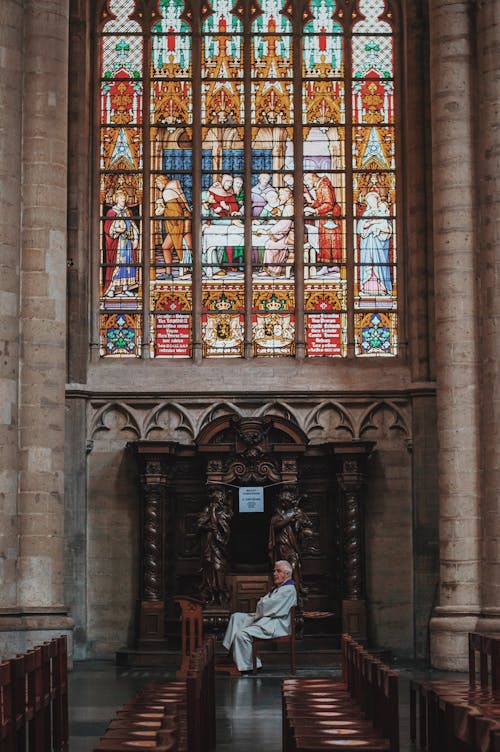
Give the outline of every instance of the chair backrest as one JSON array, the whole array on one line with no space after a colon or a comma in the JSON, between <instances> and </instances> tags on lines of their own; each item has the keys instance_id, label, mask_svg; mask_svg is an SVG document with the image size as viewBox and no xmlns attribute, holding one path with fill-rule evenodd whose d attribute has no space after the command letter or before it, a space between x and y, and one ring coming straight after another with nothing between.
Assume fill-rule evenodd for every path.
<instances>
[{"instance_id":1,"label":"chair backrest","mask_svg":"<svg viewBox=\"0 0 500 752\"><path fill-rule=\"evenodd\" d=\"M481 651L481 634L474 632L470 632L468 635L469 663L469 683L474 686L476 682L477 665L476 662L476 653L480 655Z\"/></svg>"},{"instance_id":2,"label":"chair backrest","mask_svg":"<svg viewBox=\"0 0 500 752\"><path fill-rule=\"evenodd\" d=\"M295 640L296 636L296 606L292 606L290 610L290 618L291 630L290 635L291 639Z\"/></svg>"}]
</instances>

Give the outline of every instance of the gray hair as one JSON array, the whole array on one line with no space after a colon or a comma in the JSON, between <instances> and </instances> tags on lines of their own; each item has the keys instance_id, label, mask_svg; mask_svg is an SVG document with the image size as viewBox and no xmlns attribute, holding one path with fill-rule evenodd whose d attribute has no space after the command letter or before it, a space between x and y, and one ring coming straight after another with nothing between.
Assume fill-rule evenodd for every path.
<instances>
[{"instance_id":1,"label":"gray hair","mask_svg":"<svg viewBox=\"0 0 500 752\"><path fill-rule=\"evenodd\" d=\"M275 562L275 566L281 565L280 566L281 568L286 571L289 576L291 576L293 571L293 568L291 564L286 560L279 560Z\"/></svg>"}]
</instances>

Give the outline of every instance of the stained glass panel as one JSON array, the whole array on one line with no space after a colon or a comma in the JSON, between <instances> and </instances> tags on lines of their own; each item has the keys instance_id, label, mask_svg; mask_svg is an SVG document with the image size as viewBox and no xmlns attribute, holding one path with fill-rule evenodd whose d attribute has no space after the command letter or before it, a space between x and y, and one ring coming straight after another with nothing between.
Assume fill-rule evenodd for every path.
<instances>
[{"instance_id":1,"label":"stained glass panel","mask_svg":"<svg viewBox=\"0 0 500 752\"><path fill-rule=\"evenodd\" d=\"M226 33L230 37L243 32L243 26L239 16L232 12L235 5L234 0L218 0L211 4L210 11L203 20L202 29L202 34Z\"/></svg>"},{"instance_id":2,"label":"stained glass panel","mask_svg":"<svg viewBox=\"0 0 500 752\"><path fill-rule=\"evenodd\" d=\"M150 113L151 123L157 126L179 124L190 124L192 121L192 88L190 82L180 79L174 79L170 80L156 80L152 82L150 98Z\"/></svg>"},{"instance_id":3,"label":"stained glass panel","mask_svg":"<svg viewBox=\"0 0 500 752\"><path fill-rule=\"evenodd\" d=\"M363 18L357 22L354 28L354 33L373 33L378 34L385 33L391 36L392 30L390 24L383 20L380 20L385 10L385 0L359 0L359 9Z\"/></svg>"},{"instance_id":4,"label":"stained glass panel","mask_svg":"<svg viewBox=\"0 0 500 752\"><path fill-rule=\"evenodd\" d=\"M317 313L306 315L306 352L309 357L330 356L344 355L345 348L342 341L345 336L345 325L343 326L342 321L346 319L339 314L333 313Z\"/></svg>"},{"instance_id":5,"label":"stained glass panel","mask_svg":"<svg viewBox=\"0 0 500 752\"><path fill-rule=\"evenodd\" d=\"M112 79L120 76L136 80L142 78L142 64L143 40L141 36L131 34L141 32L138 24L134 22L127 24L116 22L109 22L106 26L106 31L113 24L118 27L119 34L110 34L102 37L101 72L101 77L106 80ZM129 25L131 28L129 33L123 27Z\"/></svg>"},{"instance_id":6,"label":"stained glass panel","mask_svg":"<svg viewBox=\"0 0 500 752\"><path fill-rule=\"evenodd\" d=\"M243 272L245 237L243 221L236 218L202 222L202 252L203 276L208 278L215 277L243 278Z\"/></svg>"},{"instance_id":7,"label":"stained glass panel","mask_svg":"<svg viewBox=\"0 0 500 752\"><path fill-rule=\"evenodd\" d=\"M368 127L357 127L353 129L353 167L358 169L377 170L384 169L391 170L395 168L395 151L394 128L390 127L382 127L378 126Z\"/></svg>"},{"instance_id":8,"label":"stained glass panel","mask_svg":"<svg viewBox=\"0 0 500 752\"><path fill-rule=\"evenodd\" d=\"M100 317L100 356L138 357L140 355L142 322L142 315L122 312L117 313L103 314Z\"/></svg>"},{"instance_id":9,"label":"stained glass panel","mask_svg":"<svg viewBox=\"0 0 500 752\"><path fill-rule=\"evenodd\" d=\"M243 38L236 34L222 34L208 34L203 36L202 40L202 64L203 62L202 75L203 79L238 79L242 78L243 72L242 64L243 54Z\"/></svg>"},{"instance_id":10,"label":"stained glass panel","mask_svg":"<svg viewBox=\"0 0 500 752\"><path fill-rule=\"evenodd\" d=\"M352 103L353 111L353 121L358 123L375 124L390 124L394 123L394 111L393 82L390 80L381 80L376 78L375 75L370 75L366 78L353 83L353 99Z\"/></svg>"},{"instance_id":11,"label":"stained glass panel","mask_svg":"<svg viewBox=\"0 0 500 752\"><path fill-rule=\"evenodd\" d=\"M293 87L292 83L278 79L276 80L266 80L252 84L252 121L256 124L287 124L293 121Z\"/></svg>"},{"instance_id":12,"label":"stained glass panel","mask_svg":"<svg viewBox=\"0 0 500 752\"><path fill-rule=\"evenodd\" d=\"M397 325L397 315L393 313L372 312L372 313L355 314L354 318L355 322L355 354L358 356L397 356L398 348Z\"/></svg>"},{"instance_id":13,"label":"stained glass panel","mask_svg":"<svg viewBox=\"0 0 500 752\"><path fill-rule=\"evenodd\" d=\"M101 129L101 170L141 170L143 166L142 161L142 130L139 128L108 128L106 127Z\"/></svg>"},{"instance_id":14,"label":"stained glass panel","mask_svg":"<svg viewBox=\"0 0 500 752\"><path fill-rule=\"evenodd\" d=\"M141 356L143 284L148 284L149 357L191 358L193 349L193 285L194 271L201 276L201 343L204 357L243 357L246 317L251 307L251 337L254 356L294 356L296 338L305 340L307 357L347 357L347 337L354 338L356 356L397 356L396 130L397 116L394 83L394 35L385 0L360 0L350 18L345 18L346 4L330 0L310 0L303 29L301 55L294 49L291 18L305 10L289 0L253 0L249 3L220 0L202 4L198 20L183 0L160 0L153 8L128 0L103 0L102 7L109 15L100 35L99 77L100 147L100 339L102 356ZM296 332L295 289L303 302L304 332ZM192 29L201 29L201 44L193 44ZM302 213L303 234L297 235L297 211ZM301 153L301 171L296 170L295 154ZM295 271L299 260L303 274L299 280ZM193 240L193 225L202 231ZM193 263L193 254L200 254L201 263ZM301 116L301 132L293 120ZM150 46L145 59L144 39ZM294 144L300 132L302 144Z\"/></svg>"},{"instance_id":15,"label":"stained glass panel","mask_svg":"<svg viewBox=\"0 0 500 752\"><path fill-rule=\"evenodd\" d=\"M303 78L302 85L304 200L304 291L306 354L310 357L333 356L345 356L347 339L346 293L347 286L345 204L345 160L346 84L344 80L344 39L341 27L334 19L336 4L331 0L313 0L311 4L312 18L305 26L303 40Z\"/></svg>"},{"instance_id":16,"label":"stained glass panel","mask_svg":"<svg viewBox=\"0 0 500 752\"><path fill-rule=\"evenodd\" d=\"M154 312L151 316L151 356L175 358L190 357L192 350L192 319L191 314L192 302L190 288L184 287L177 279L177 283L172 283L167 286L153 285L151 297L152 307Z\"/></svg>"},{"instance_id":17,"label":"stained glass panel","mask_svg":"<svg viewBox=\"0 0 500 752\"><path fill-rule=\"evenodd\" d=\"M191 76L191 44L190 29L183 16L183 2L172 2L168 0L160 0L160 9L161 19L153 26L152 45L152 77L180 78Z\"/></svg>"},{"instance_id":18,"label":"stained glass panel","mask_svg":"<svg viewBox=\"0 0 500 752\"><path fill-rule=\"evenodd\" d=\"M343 30L341 26L332 19L336 10L336 4L335 0L311 0L310 7L312 15L312 19L307 22L304 26L304 35L318 35L321 33L331 33L343 35Z\"/></svg>"},{"instance_id":19,"label":"stained glass panel","mask_svg":"<svg viewBox=\"0 0 500 752\"><path fill-rule=\"evenodd\" d=\"M102 84L101 91L101 122L104 124L120 126L142 123L142 99L143 95L142 82L132 78L122 71L118 71L115 78L106 79Z\"/></svg>"},{"instance_id":20,"label":"stained glass panel","mask_svg":"<svg viewBox=\"0 0 500 752\"><path fill-rule=\"evenodd\" d=\"M256 356L292 355L295 351L295 321L293 312L295 304L293 288L285 283L280 283L256 285L253 292L253 304L252 331L253 349Z\"/></svg>"},{"instance_id":21,"label":"stained glass panel","mask_svg":"<svg viewBox=\"0 0 500 752\"><path fill-rule=\"evenodd\" d=\"M233 124L238 124L243 122L244 116L244 98L243 83L228 79L220 79L214 81L202 83L202 100L201 115L203 123L211 123L215 125L224 123Z\"/></svg>"},{"instance_id":22,"label":"stained glass panel","mask_svg":"<svg viewBox=\"0 0 500 752\"><path fill-rule=\"evenodd\" d=\"M244 353L244 298L242 285L233 284L229 281L220 282L214 280L214 284L204 284L203 293L203 311L202 322L203 354L208 357L241 357Z\"/></svg>"},{"instance_id":23,"label":"stained glass panel","mask_svg":"<svg viewBox=\"0 0 500 752\"><path fill-rule=\"evenodd\" d=\"M150 129L150 157L151 161L149 214L150 256L150 297L152 313L150 319L150 357L189 358L192 353L192 227L193 181L192 177L193 157L191 124L193 120L192 47L191 29L186 19L182 0L160 0L160 20L153 26L151 40L151 74L149 111Z\"/></svg>"},{"instance_id":24,"label":"stained glass panel","mask_svg":"<svg viewBox=\"0 0 500 752\"><path fill-rule=\"evenodd\" d=\"M336 125L345 123L344 86L342 82L334 80L322 80L309 80L303 82L303 116L304 122L311 124L332 124Z\"/></svg>"}]
</instances>

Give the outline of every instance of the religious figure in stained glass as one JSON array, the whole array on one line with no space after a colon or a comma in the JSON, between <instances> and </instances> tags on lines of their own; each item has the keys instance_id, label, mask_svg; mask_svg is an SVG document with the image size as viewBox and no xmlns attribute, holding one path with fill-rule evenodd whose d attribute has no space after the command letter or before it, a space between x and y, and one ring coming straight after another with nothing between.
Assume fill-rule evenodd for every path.
<instances>
[{"instance_id":1,"label":"religious figure in stained glass","mask_svg":"<svg viewBox=\"0 0 500 752\"><path fill-rule=\"evenodd\" d=\"M109 298L117 296L135 297L138 289L136 252L139 244L139 230L132 218L131 210L127 207L127 192L123 189L118 189L115 193L113 206L107 211L104 223L105 243L105 278L103 288L103 295Z\"/></svg>"},{"instance_id":2,"label":"religious figure in stained glass","mask_svg":"<svg viewBox=\"0 0 500 752\"><path fill-rule=\"evenodd\" d=\"M251 192L252 206L252 216L257 217L262 215L262 213L268 202L269 194L273 192L277 198L277 193L272 183L272 176L268 173L260 173L257 177L257 181L253 187Z\"/></svg>"},{"instance_id":3,"label":"religious figure in stained glass","mask_svg":"<svg viewBox=\"0 0 500 752\"><path fill-rule=\"evenodd\" d=\"M342 261L342 232L340 218L342 211L336 199L335 190L329 177L325 175L320 176L315 172L304 175L304 196L306 205L304 211L305 216L316 215L320 218L317 223L318 231L318 247L316 259L321 268L317 271L317 275L325 275L339 272L339 266Z\"/></svg>"},{"instance_id":4,"label":"religious figure in stained glass","mask_svg":"<svg viewBox=\"0 0 500 752\"><path fill-rule=\"evenodd\" d=\"M179 180L175 179L170 179L164 175L158 175L155 180L155 185L162 195L155 202L155 215L163 217L162 224L162 251L166 266L163 278L172 279L172 269L173 253L177 255L177 261L182 264L192 261L192 254L191 215L191 210ZM181 269L181 277L185 271Z\"/></svg>"},{"instance_id":5,"label":"religious figure in stained glass","mask_svg":"<svg viewBox=\"0 0 500 752\"><path fill-rule=\"evenodd\" d=\"M289 188L283 187L278 190L278 202L276 207L280 218L276 222L271 222L265 232L267 237L263 259L263 270L258 274L262 276L283 277L286 273L285 263L288 259L289 254L293 252L294 244L293 215L294 215L293 194ZM263 209L261 217L265 214ZM271 217L276 216L271 213Z\"/></svg>"},{"instance_id":6,"label":"religious figure in stained glass","mask_svg":"<svg viewBox=\"0 0 500 752\"><path fill-rule=\"evenodd\" d=\"M386 203L382 201L378 193L372 191L365 195L366 208L357 225L357 230L360 240L360 295L368 295L373 296L390 295L392 291L392 285L389 266L390 240L392 232L389 216L389 210Z\"/></svg>"}]
</instances>

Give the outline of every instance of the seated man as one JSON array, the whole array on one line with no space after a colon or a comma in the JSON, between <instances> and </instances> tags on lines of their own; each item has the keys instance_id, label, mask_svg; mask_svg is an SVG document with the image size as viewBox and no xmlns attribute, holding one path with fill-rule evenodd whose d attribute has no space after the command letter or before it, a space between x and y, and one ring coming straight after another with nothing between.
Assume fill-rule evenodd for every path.
<instances>
[{"instance_id":1,"label":"seated man","mask_svg":"<svg viewBox=\"0 0 500 752\"><path fill-rule=\"evenodd\" d=\"M273 573L274 588L259 600L254 614L236 613L232 614L222 643L227 650L232 650L232 655L237 667L241 671L250 671L252 667L252 638L267 639L284 636L291 633L290 610L297 602L297 596L294 581L292 577L292 567L287 560L276 561ZM259 669L262 665L259 658L256 663Z\"/></svg>"}]
</instances>

